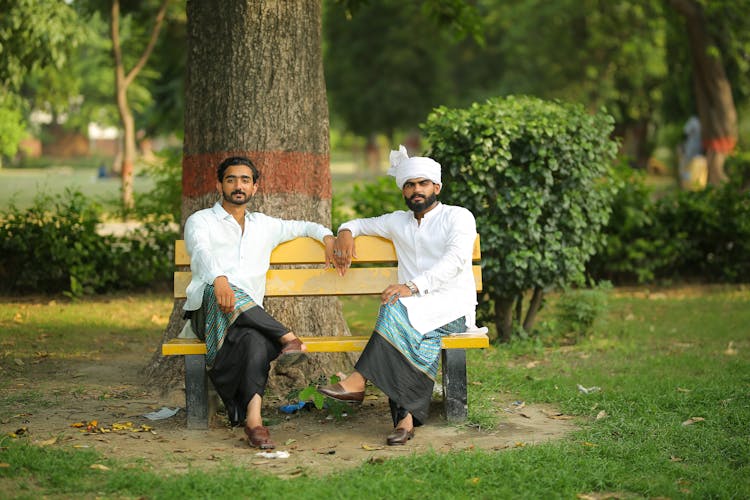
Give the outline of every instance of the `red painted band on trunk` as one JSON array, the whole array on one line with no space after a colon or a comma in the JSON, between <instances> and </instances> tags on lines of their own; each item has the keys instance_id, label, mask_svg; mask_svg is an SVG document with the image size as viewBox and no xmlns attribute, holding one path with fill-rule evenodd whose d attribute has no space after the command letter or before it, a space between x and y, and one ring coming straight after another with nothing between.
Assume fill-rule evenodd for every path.
<instances>
[{"instance_id":1,"label":"red painted band on trunk","mask_svg":"<svg viewBox=\"0 0 750 500\"><path fill-rule=\"evenodd\" d=\"M723 153L727 154L732 152L736 144L736 138L732 137L717 137L719 138L714 138L703 141L703 146L706 151L714 151L719 153Z\"/></svg>"},{"instance_id":2,"label":"red painted band on trunk","mask_svg":"<svg viewBox=\"0 0 750 500\"><path fill-rule=\"evenodd\" d=\"M183 196L190 198L215 192L217 177L216 171L220 162L231 156L245 156L251 159L260 172L260 184L258 192L263 194L284 193L302 194L323 199L330 199L332 195L331 179L329 165L329 155L299 152L266 151L262 152L252 151L233 151L231 152L209 153L184 156L182 180Z\"/></svg>"}]
</instances>

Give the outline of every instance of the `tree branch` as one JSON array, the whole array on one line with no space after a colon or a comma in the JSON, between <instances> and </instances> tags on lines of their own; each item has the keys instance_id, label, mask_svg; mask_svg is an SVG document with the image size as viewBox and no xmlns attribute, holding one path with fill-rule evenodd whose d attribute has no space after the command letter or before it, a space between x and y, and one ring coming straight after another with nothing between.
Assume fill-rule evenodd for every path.
<instances>
[{"instance_id":1,"label":"tree branch","mask_svg":"<svg viewBox=\"0 0 750 500\"><path fill-rule=\"evenodd\" d=\"M158 39L159 33L165 17L167 7L170 0L164 0L157 15L155 24L148 44L135 66L130 71L125 79L125 87L129 86L143 67L144 67L154 48ZM118 0L117 0L113 3L118 3Z\"/></svg>"},{"instance_id":2,"label":"tree branch","mask_svg":"<svg viewBox=\"0 0 750 500\"><path fill-rule=\"evenodd\" d=\"M700 16L700 8L694 1L690 0L669 0L669 2L675 10L684 17L688 18L692 18Z\"/></svg>"},{"instance_id":3,"label":"tree branch","mask_svg":"<svg viewBox=\"0 0 750 500\"><path fill-rule=\"evenodd\" d=\"M120 11L119 0L113 0L111 10L111 20L110 24L111 28L111 36L113 44L113 53L115 61L116 79L118 84L124 82L124 73L119 32L119 25Z\"/></svg>"}]
</instances>

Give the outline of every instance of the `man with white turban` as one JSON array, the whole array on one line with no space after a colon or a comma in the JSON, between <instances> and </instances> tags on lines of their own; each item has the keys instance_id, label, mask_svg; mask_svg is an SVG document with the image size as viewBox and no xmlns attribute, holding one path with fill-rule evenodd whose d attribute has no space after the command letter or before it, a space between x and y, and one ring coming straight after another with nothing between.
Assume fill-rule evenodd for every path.
<instances>
[{"instance_id":1,"label":"man with white turban","mask_svg":"<svg viewBox=\"0 0 750 500\"><path fill-rule=\"evenodd\" d=\"M475 219L471 212L461 207L445 205L436 200L442 187L440 163L426 157L409 157L403 145L397 151L392 151L390 157L391 167L387 174L395 177L409 211L397 211L376 217L348 221L340 226L334 246L334 263L340 275L344 275L356 254L354 238L360 235L376 235L393 241L398 260L398 283L390 285L381 293L381 305L374 332L355 366L355 371L335 384L319 387L318 392L339 400L361 402L364 396L366 381L369 380L389 397L394 429L385 439L388 445L403 445L414 436L414 428L426 421L437 370L442 336L475 329L476 287L472 270L472 253L476 235Z\"/></svg>"}]
</instances>

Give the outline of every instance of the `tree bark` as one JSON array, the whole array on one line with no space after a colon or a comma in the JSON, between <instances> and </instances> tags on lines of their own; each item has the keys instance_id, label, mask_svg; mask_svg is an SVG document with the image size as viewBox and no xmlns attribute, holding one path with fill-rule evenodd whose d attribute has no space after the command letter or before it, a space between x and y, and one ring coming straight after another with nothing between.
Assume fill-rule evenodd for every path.
<instances>
[{"instance_id":1,"label":"tree bark","mask_svg":"<svg viewBox=\"0 0 750 500\"><path fill-rule=\"evenodd\" d=\"M720 184L728 179L724 170L724 163L727 155L734 149L738 135L737 113L733 99L731 85L726 75L716 42L708 31L708 21L700 4L694 0L670 0L671 5L686 21L692 64L692 69L698 112L701 123L702 137L708 165L708 183L714 185Z\"/></svg>"},{"instance_id":2,"label":"tree bark","mask_svg":"<svg viewBox=\"0 0 750 500\"><path fill-rule=\"evenodd\" d=\"M498 333L498 337L497 341L501 343L506 343L510 342L512 336L513 314L513 308L516 298L517 297L506 297L500 296L495 298L494 302L495 306L495 325Z\"/></svg>"},{"instance_id":3,"label":"tree bark","mask_svg":"<svg viewBox=\"0 0 750 500\"><path fill-rule=\"evenodd\" d=\"M187 5L188 59L186 81L182 224L192 212L212 205L218 199L215 189L217 164L224 158L238 154L249 156L261 172L259 190L251 204L252 210L287 219L303 219L331 225L331 181L329 164L328 109L322 65L321 4L318 0L291 2L256 2L248 0L229 0L219 3L188 0ZM293 299L267 299L263 305L270 313L300 336L349 334L338 299L333 298L297 298ZM306 363L282 372L279 367L273 367L268 389L279 391L303 387L321 377L351 368L351 356L339 354L313 354ZM173 374L180 369L179 360L164 362L156 352L148 371L152 381L181 379ZM163 341L177 336L183 321L174 321L163 334ZM172 317L178 316L182 304L176 301Z\"/></svg>"},{"instance_id":4,"label":"tree bark","mask_svg":"<svg viewBox=\"0 0 750 500\"><path fill-rule=\"evenodd\" d=\"M527 310L526 316L523 322L523 329L528 333L530 333L535 323L536 316L542 304L544 293L543 288L539 287L535 287L531 298L529 307Z\"/></svg>"},{"instance_id":5,"label":"tree bark","mask_svg":"<svg viewBox=\"0 0 750 500\"><path fill-rule=\"evenodd\" d=\"M134 207L133 188L133 172L136 153L136 135L134 119L128 102L127 93L128 88L140 71L144 67L154 48L166 14L166 10L169 0L164 0L157 14L149 41L135 66L126 74L123 61L119 30L120 12L120 0L112 0L110 25L115 67L115 98L123 129L123 152L120 172L122 184L122 203L126 213Z\"/></svg>"}]
</instances>

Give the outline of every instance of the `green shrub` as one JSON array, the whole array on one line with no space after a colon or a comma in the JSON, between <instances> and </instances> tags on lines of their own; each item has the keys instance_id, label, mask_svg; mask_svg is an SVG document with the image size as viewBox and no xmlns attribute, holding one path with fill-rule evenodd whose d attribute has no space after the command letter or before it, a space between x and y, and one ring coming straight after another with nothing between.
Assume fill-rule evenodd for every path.
<instances>
[{"instance_id":1,"label":"green shrub","mask_svg":"<svg viewBox=\"0 0 750 500\"><path fill-rule=\"evenodd\" d=\"M483 104L474 104L468 109L439 108L432 112L423 126L431 150L428 154L442 164L444 184L441 198L448 203L464 206L474 213L482 242L483 284L487 300L480 300L479 314L494 321L503 339L510 339L513 302L531 288L540 293L545 288L583 281L585 263L594 253L601 238L600 231L608 220L617 183L611 175L611 165L618 145L609 138L614 126L612 117L604 113L590 114L582 106L518 96L490 100ZM523 321L529 331L530 321Z\"/></svg>"},{"instance_id":2,"label":"green shrub","mask_svg":"<svg viewBox=\"0 0 750 500\"><path fill-rule=\"evenodd\" d=\"M352 206L357 217L373 217L397 210L407 210L401 191L397 186L392 176L381 176L372 182L361 185L355 185L350 196L352 201Z\"/></svg>"},{"instance_id":3,"label":"green shrub","mask_svg":"<svg viewBox=\"0 0 750 500\"><path fill-rule=\"evenodd\" d=\"M159 216L171 215L173 221L181 220L182 192L182 152L175 149L163 149L157 153L157 160L148 166L145 174L154 179L154 186L151 191L142 195L135 194L136 215L141 218L148 217L154 214Z\"/></svg>"},{"instance_id":4,"label":"green shrub","mask_svg":"<svg viewBox=\"0 0 750 500\"><path fill-rule=\"evenodd\" d=\"M683 250L684 240L671 238L669 228L663 227L657 212L652 191L645 183L645 172L634 169L622 162L615 170L615 175L620 179L622 188L616 194L612 203L612 215L603 230L604 239L600 241L596 253L587 265L588 273L598 279L604 279L619 283L644 283L653 281L661 270L669 268Z\"/></svg>"},{"instance_id":5,"label":"green shrub","mask_svg":"<svg viewBox=\"0 0 750 500\"><path fill-rule=\"evenodd\" d=\"M20 210L13 205L0 215L0 289L4 292L27 294L32 293L66 293L73 296L106 291L144 287L160 282L168 283L171 276L171 250L176 234L167 218L157 218L125 236L120 237L98 234L97 229L101 220L101 207L80 193L68 190L60 199L45 195L38 195L32 207L27 210Z\"/></svg>"},{"instance_id":6,"label":"green shrub","mask_svg":"<svg viewBox=\"0 0 750 500\"><path fill-rule=\"evenodd\" d=\"M750 275L750 194L741 190L735 182L697 192L690 191L670 193L656 200L644 184L642 175L631 171L624 187L615 198L612 217L604 230L605 238L597 253L588 264L588 271L594 279L607 279L619 284L671 281L738 282L747 280Z\"/></svg>"},{"instance_id":7,"label":"green shrub","mask_svg":"<svg viewBox=\"0 0 750 500\"><path fill-rule=\"evenodd\" d=\"M608 303L607 292L612 286L606 282L596 287L585 289L567 289L561 295L555 305L555 317L561 333L566 336L571 336L575 339L587 335L591 332L597 318L606 312Z\"/></svg>"}]
</instances>

